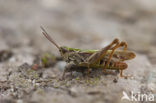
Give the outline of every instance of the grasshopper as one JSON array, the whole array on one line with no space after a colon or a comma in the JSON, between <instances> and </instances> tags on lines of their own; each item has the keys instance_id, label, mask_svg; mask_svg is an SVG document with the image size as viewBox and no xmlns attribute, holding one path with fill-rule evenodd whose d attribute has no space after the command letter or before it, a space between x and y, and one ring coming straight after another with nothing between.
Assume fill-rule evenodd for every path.
<instances>
[{"instance_id":1,"label":"grasshopper","mask_svg":"<svg viewBox=\"0 0 156 103\"><path fill-rule=\"evenodd\" d=\"M110 44L103 48L99 50L83 50L75 48L71 48L64 46L58 46L58 45L49 35L43 27L41 27L43 35L53 44L59 49L60 54L67 63L67 65L66 65L63 73L62 78L64 78L66 72L78 71L82 72L82 71L86 70L90 71L90 68L94 69L98 69L99 68L103 69L103 72L106 72L106 69L115 70L121 71L120 72L120 77L124 77L126 78L129 76L124 76L123 74L123 70L124 70L129 66L123 61L128 60L130 60L136 57L135 53L134 53L131 51L127 51L127 46L126 42L122 41L121 43L117 38L113 40ZM115 50L120 47L123 47L123 50Z\"/></svg>"}]
</instances>

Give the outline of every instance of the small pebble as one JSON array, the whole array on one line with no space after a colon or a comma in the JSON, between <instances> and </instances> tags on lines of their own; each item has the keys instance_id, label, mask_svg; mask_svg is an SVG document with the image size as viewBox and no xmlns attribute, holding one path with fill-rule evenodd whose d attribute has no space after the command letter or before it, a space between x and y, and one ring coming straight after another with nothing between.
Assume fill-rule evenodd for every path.
<instances>
[{"instance_id":1,"label":"small pebble","mask_svg":"<svg viewBox=\"0 0 156 103\"><path fill-rule=\"evenodd\" d=\"M115 83L117 83L118 82L116 78L112 81Z\"/></svg>"},{"instance_id":2,"label":"small pebble","mask_svg":"<svg viewBox=\"0 0 156 103\"><path fill-rule=\"evenodd\" d=\"M56 68L57 68L62 71L64 70L66 63L67 62L61 61L56 64Z\"/></svg>"}]
</instances>

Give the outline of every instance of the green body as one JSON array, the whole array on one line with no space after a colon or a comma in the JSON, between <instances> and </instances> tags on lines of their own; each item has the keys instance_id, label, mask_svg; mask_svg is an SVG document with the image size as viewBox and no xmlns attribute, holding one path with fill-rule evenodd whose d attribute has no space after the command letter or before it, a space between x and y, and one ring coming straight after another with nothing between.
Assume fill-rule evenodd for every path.
<instances>
[{"instance_id":1,"label":"green body","mask_svg":"<svg viewBox=\"0 0 156 103\"><path fill-rule=\"evenodd\" d=\"M123 50L116 50L113 55L113 57L122 61L129 60L130 60L134 58L136 57L134 56L136 56L133 52L129 51L124 52ZM90 55L94 53L100 51L98 50L86 50L88 49L84 50L76 48L70 48L65 46L61 47L64 48L68 50L70 52L75 52L83 54L90 54ZM112 51L113 50L108 50L106 54L106 57L109 56Z\"/></svg>"}]
</instances>

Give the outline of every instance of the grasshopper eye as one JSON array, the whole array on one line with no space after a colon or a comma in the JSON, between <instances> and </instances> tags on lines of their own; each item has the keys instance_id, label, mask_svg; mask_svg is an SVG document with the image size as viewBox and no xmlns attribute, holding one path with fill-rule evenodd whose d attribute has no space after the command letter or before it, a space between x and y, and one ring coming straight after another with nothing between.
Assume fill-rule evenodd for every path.
<instances>
[{"instance_id":1,"label":"grasshopper eye","mask_svg":"<svg viewBox=\"0 0 156 103\"><path fill-rule=\"evenodd\" d=\"M60 50L59 51L63 53L63 54L67 52L69 52L64 48L60 48Z\"/></svg>"}]
</instances>

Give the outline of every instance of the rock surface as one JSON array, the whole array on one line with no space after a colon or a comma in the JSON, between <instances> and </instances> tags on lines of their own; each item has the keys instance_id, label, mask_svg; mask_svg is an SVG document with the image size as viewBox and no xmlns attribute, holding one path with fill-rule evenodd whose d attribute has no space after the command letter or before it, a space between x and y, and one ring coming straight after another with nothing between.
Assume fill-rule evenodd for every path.
<instances>
[{"instance_id":1,"label":"rock surface","mask_svg":"<svg viewBox=\"0 0 156 103\"><path fill-rule=\"evenodd\" d=\"M134 0L84 0L45 0L41 1L35 0L0 0L0 75L0 103L81 103L79 102L88 103L131 103L134 101L121 100L124 91L129 97L132 92L143 94L154 94L156 98L156 40L156 5L155 0L140 0L142 1ZM65 80L60 80L65 64L60 57L58 50L45 39L41 34L40 26L44 26L51 36L60 44L83 49L98 49L103 47L110 43L114 38L118 38L127 42L129 50L135 51L136 55L135 59L127 61L128 67L124 72L125 75L130 75L133 76L127 79L121 78L118 73L110 74L101 74L99 69L89 76L85 76L80 73L74 72L73 75L67 74ZM43 60L42 55L46 54L47 52L56 55L56 60L54 64L49 64L52 57L48 57L48 66L44 67L40 60ZM149 103L145 101L136 101L133 103ZM2 53L5 49L8 52ZM155 97L155 101L150 103L155 103L156 99Z\"/></svg>"}]
</instances>

